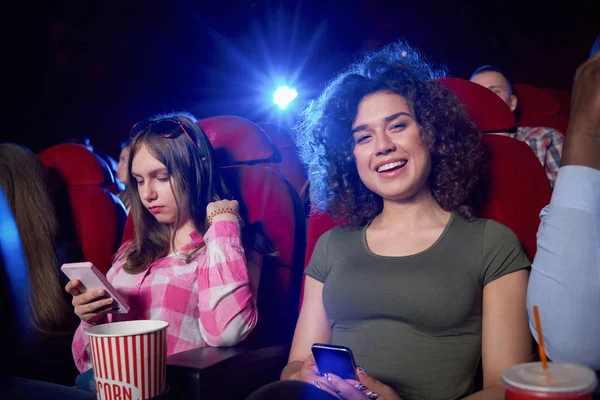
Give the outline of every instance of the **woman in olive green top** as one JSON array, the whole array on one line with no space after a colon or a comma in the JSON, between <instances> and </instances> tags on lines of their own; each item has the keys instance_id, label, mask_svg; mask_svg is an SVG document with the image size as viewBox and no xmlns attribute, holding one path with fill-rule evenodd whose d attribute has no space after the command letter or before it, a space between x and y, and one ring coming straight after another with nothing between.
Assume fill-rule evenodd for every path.
<instances>
[{"instance_id":1,"label":"woman in olive green top","mask_svg":"<svg viewBox=\"0 0 600 400\"><path fill-rule=\"evenodd\" d=\"M493 221L475 218L477 193L486 170L478 131L458 99L434 79L440 76L409 47L398 42L366 57L333 81L305 112L298 131L301 155L310 168L315 205L350 223L325 233L319 240L307 269L303 302L289 358L281 379L306 381L339 398L432 399L480 398L501 399L505 397L500 381L503 368L529 360L532 353L525 302L529 262L512 230ZM320 376L311 355L311 345L316 342L348 346L353 350L357 363L372 375L358 374L365 387L330 375ZM473 381L479 361L483 367L483 390L473 394Z\"/></svg>"}]
</instances>

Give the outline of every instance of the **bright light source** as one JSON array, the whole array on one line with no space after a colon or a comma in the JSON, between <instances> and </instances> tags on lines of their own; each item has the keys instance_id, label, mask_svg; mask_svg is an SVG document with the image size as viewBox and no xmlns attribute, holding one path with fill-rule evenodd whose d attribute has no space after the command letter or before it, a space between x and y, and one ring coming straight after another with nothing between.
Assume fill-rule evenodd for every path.
<instances>
[{"instance_id":1,"label":"bright light source","mask_svg":"<svg viewBox=\"0 0 600 400\"><path fill-rule=\"evenodd\" d=\"M286 109L291 102L298 96L297 91L287 86L281 86L274 92L273 97L273 103L279 107L282 110Z\"/></svg>"}]
</instances>

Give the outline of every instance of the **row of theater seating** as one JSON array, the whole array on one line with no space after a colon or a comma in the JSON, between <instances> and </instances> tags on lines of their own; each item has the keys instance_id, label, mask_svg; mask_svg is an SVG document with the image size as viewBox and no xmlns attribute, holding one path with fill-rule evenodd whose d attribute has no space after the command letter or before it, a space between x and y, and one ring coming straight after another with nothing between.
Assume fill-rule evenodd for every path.
<instances>
[{"instance_id":1,"label":"row of theater seating","mask_svg":"<svg viewBox=\"0 0 600 400\"><path fill-rule=\"evenodd\" d=\"M277 255L266 259L260 279L258 305L260 323L246 342L228 349L204 348L173 355L168 358L170 384L179 396L196 399L201 397L242 398L261 385L277 379L286 361L301 298L302 272L320 235L336 224L329 215L312 211L307 226L305 208L307 202L306 175L296 156L292 138L287 131L270 124L257 125L245 119L233 116L220 116L199 121L217 152L225 179L235 194L246 205L245 218L248 223L261 225L264 233L277 249ZM64 144L50 148L39 154L40 159L56 178L56 186L67 191L78 243L86 260L92 261L105 272L109 267L111 258L119 243L135 236L130 216L125 223L125 210L113 194L116 189L107 165L82 146ZM482 216L496 220L510 227L520 239L531 260L536 250L536 236L540 209L549 202L551 191L543 168L527 144L503 136L484 135L484 143L491 157L486 202ZM516 125L514 116L498 96L487 89L465 80L445 77L441 83L457 94L480 130L485 133L508 131Z\"/></svg>"}]
</instances>

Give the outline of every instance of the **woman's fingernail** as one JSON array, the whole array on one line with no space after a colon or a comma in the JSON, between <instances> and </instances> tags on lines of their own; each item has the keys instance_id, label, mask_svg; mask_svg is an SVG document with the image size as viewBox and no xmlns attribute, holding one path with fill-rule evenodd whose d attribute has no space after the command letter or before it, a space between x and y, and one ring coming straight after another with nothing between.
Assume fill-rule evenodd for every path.
<instances>
[{"instance_id":1,"label":"woman's fingernail","mask_svg":"<svg viewBox=\"0 0 600 400\"><path fill-rule=\"evenodd\" d=\"M328 382L331 382L331 377L327 374L329 373L325 373L321 376Z\"/></svg>"},{"instance_id":2,"label":"woman's fingernail","mask_svg":"<svg viewBox=\"0 0 600 400\"><path fill-rule=\"evenodd\" d=\"M378 398L378 394L374 392L370 391L366 392L365 391L365 395L370 399L376 399Z\"/></svg>"},{"instance_id":3,"label":"woman's fingernail","mask_svg":"<svg viewBox=\"0 0 600 400\"><path fill-rule=\"evenodd\" d=\"M360 373L364 375L366 374L366 371L360 366L357 367L357 368Z\"/></svg>"},{"instance_id":4,"label":"woman's fingernail","mask_svg":"<svg viewBox=\"0 0 600 400\"><path fill-rule=\"evenodd\" d=\"M318 382L314 381L311 383L316 387L320 389L321 389L320 384L319 386Z\"/></svg>"},{"instance_id":5,"label":"woman's fingernail","mask_svg":"<svg viewBox=\"0 0 600 400\"><path fill-rule=\"evenodd\" d=\"M360 391L364 391L366 388L366 386L362 384L358 384L354 385L355 388Z\"/></svg>"},{"instance_id":6,"label":"woman's fingernail","mask_svg":"<svg viewBox=\"0 0 600 400\"><path fill-rule=\"evenodd\" d=\"M111 304L113 301L113 299L111 298L109 298L105 300L106 305L107 304Z\"/></svg>"}]
</instances>

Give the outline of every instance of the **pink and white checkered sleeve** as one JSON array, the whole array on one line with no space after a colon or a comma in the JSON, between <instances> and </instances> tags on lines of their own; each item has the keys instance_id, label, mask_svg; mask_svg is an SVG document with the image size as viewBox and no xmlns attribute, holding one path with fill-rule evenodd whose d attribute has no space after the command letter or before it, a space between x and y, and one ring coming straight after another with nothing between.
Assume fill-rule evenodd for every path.
<instances>
[{"instance_id":1,"label":"pink and white checkered sleeve","mask_svg":"<svg viewBox=\"0 0 600 400\"><path fill-rule=\"evenodd\" d=\"M198 268L198 304L200 315L200 329L203 339L208 345L216 347L231 346L237 344L247 336L256 325L258 317L256 302L251 285L247 264L239 233L239 226L237 222L229 221L217 221L208 230L204 236L207 248L206 257L206 263Z\"/></svg>"},{"instance_id":2,"label":"pink and white checkered sleeve","mask_svg":"<svg viewBox=\"0 0 600 400\"><path fill-rule=\"evenodd\" d=\"M92 359L91 352L89 348L89 339L86 333L87 329L92 326L82 320L74 335L72 346L72 352L76 366L80 372L84 372L92 367Z\"/></svg>"}]
</instances>

